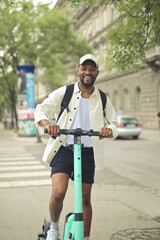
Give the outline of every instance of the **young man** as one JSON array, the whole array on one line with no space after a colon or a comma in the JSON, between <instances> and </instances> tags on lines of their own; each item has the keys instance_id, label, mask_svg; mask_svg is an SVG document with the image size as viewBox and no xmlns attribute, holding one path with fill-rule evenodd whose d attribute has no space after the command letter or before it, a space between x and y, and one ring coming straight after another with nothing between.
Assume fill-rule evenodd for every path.
<instances>
[{"instance_id":1,"label":"young man","mask_svg":"<svg viewBox=\"0 0 160 240\"><path fill-rule=\"evenodd\" d=\"M103 114L102 102L99 91L94 85L99 72L98 68L99 66L97 59L91 54L85 54L80 60L77 71L79 77L79 81L74 86L73 94L69 104L69 113L65 109L55 126L50 121L54 116L58 116L62 100L66 90L66 86L60 88L54 91L44 100L42 104L37 105L35 113L35 121L38 127L42 130L47 127L49 135L55 135L60 129L74 129L79 128L87 130L93 129L95 131L100 131L101 134L112 140L117 137L117 128L118 124L115 111L108 97L105 111L106 113L106 119ZM69 178L73 176L73 151L66 148L66 144L73 144L73 137L61 135L55 139L50 138L47 145L43 156L43 160L48 162L52 168L51 172L52 178L52 192L49 206L51 221L51 227L47 235L47 240L59 240L59 231L58 222L63 205L63 201L67 190ZM82 150L82 185L84 232L84 239L89 240L92 216L91 195L92 184L94 183L94 174L95 166L93 149L96 148L94 140L87 136L82 138L82 142L84 146Z\"/></svg>"}]
</instances>

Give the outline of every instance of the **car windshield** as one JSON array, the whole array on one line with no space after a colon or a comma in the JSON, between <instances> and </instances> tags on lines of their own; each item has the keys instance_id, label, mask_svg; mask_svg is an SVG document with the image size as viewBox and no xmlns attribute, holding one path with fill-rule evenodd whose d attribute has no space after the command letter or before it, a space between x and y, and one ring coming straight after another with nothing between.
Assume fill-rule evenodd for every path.
<instances>
[{"instance_id":1,"label":"car windshield","mask_svg":"<svg viewBox=\"0 0 160 240\"><path fill-rule=\"evenodd\" d=\"M138 120L136 118L130 117L124 117L120 119L120 122L123 123L127 124L128 123L133 124L137 124Z\"/></svg>"}]
</instances>

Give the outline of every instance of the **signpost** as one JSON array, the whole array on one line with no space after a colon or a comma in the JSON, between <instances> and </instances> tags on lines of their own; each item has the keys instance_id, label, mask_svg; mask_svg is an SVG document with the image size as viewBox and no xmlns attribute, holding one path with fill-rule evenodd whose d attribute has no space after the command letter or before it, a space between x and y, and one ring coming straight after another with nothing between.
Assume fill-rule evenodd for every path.
<instances>
[{"instance_id":1,"label":"signpost","mask_svg":"<svg viewBox=\"0 0 160 240\"><path fill-rule=\"evenodd\" d=\"M19 128L18 132L19 136L36 136L37 134L36 127L34 121L35 100L34 83L34 66L26 65L22 65L24 66L18 66L18 87L19 91L18 98L18 109L19 107L18 114L18 124Z\"/></svg>"}]
</instances>

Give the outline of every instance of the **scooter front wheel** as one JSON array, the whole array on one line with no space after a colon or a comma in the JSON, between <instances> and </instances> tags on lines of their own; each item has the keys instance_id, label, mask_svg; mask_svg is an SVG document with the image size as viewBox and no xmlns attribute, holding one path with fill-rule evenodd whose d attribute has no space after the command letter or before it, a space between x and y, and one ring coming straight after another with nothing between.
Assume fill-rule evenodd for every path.
<instances>
[{"instance_id":1,"label":"scooter front wheel","mask_svg":"<svg viewBox=\"0 0 160 240\"><path fill-rule=\"evenodd\" d=\"M45 239L44 237L45 240L47 236L47 231L50 229L51 221L47 216L44 220L43 230L44 234Z\"/></svg>"},{"instance_id":2,"label":"scooter front wheel","mask_svg":"<svg viewBox=\"0 0 160 240\"><path fill-rule=\"evenodd\" d=\"M38 236L37 240L45 240L45 239L43 232L42 234L38 234Z\"/></svg>"}]
</instances>

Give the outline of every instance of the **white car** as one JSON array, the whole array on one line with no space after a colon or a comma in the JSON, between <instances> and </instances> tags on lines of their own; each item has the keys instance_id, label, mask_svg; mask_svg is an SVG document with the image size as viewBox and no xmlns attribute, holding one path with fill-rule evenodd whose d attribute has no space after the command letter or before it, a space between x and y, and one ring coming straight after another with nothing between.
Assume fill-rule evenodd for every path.
<instances>
[{"instance_id":1,"label":"white car","mask_svg":"<svg viewBox=\"0 0 160 240\"><path fill-rule=\"evenodd\" d=\"M118 137L132 137L134 139L138 139L138 138L142 131L142 125L138 119L134 116L126 115L119 115L118 118L118 124L119 122L118 131Z\"/></svg>"}]
</instances>

